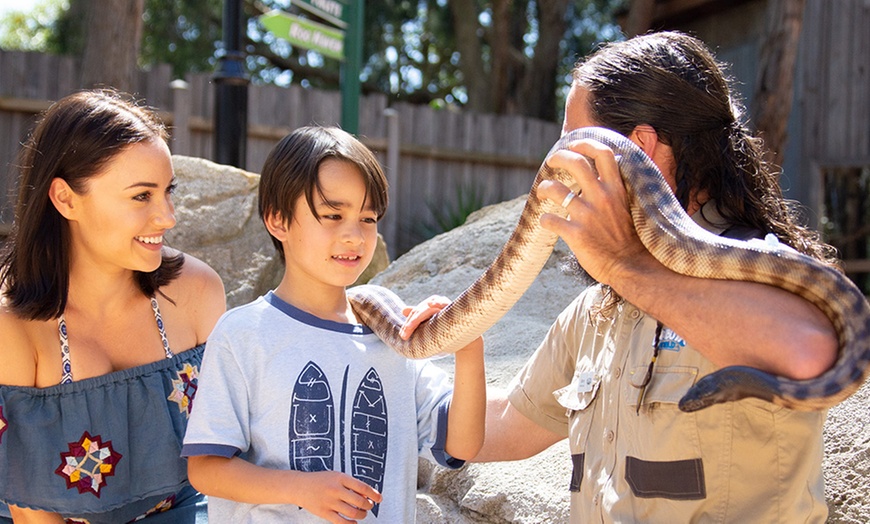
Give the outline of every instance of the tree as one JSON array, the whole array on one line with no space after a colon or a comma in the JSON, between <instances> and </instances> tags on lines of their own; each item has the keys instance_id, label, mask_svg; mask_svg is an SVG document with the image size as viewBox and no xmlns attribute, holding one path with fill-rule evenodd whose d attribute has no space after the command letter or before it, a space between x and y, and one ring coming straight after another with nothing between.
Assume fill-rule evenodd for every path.
<instances>
[{"instance_id":1,"label":"tree","mask_svg":"<svg viewBox=\"0 0 870 524\"><path fill-rule=\"evenodd\" d=\"M612 16L623 0L384 0L366 2L364 90L374 89L389 93L395 98L420 103L448 103L459 104L476 111L526 115L551 120L555 119L564 93L559 90L570 83L569 72L577 58L587 53L595 43L621 37ZM266 35L254 36L254 54L265 59L260 75L277 65L283 70L266 73L275 79L289 70L293 80L314 85L337 85L337 63L320 64L308 53L283 48Z\"/></svg>"},{"instance_id":2,"label":"tree","mask_svg":"<svg viewBox=\"0 0 870 524\"><path fill-rule=\"evenodd\" d=\"M135 88L142 31L142 16L144 8L144 0L102 0L98 2L84 2L83 10L86 26L80 72L80 86L91 87L106 85L131 93ZM83 0L73 0L74 5Z\"/></svg>"},{"instance_id":3,"label":"tree","mask_svg":"<svg viewBox=\"0 0 870 524\"><path fill-rule=\"evenodd\" d=\"M652 25L655 8L655 0L630 0L630 5L625 26L625 32L627 39L644 33L650 30Z\"/></svg>"},{"instance_id":4,"label":"tree","mask_svg":"<svg viewBox=\"0 0 870 524\"><path fill-rule=\"evenodd\" d=\"M53 24L59 17L63 11L62 0L40 0L33 5L32 10L28 13L18 10L12 10L0 17L0 49L28 51L43 51L50 50L50 44L52 40L54 31Z\"/></svg>"},{"instance_id":5,"label":"tree","mask_svg":"<svg viewBox=\"0 0 870 524\"><path fill-rule=\"evenodd\" d=\"M793 86L798 44L801 30L805 0L768 0L765 32L762 38L758 73L755 93L753 99L753 113L757 130L764 140L767 149L771 155L771 161L778 166L782 165L787 139L787 125L793 98Z\"/></svg>"},{"instance_id":6,"label":"tree","mask_svg":"<svg viewBox=\"0 0 870 524\"><path fill-rule=\"evenodd\" d=\"M387 92L393 99L416 103L455 104L479 111L524 115L556 120L570 81L570 70L577 59L587 53L596 43L621 37L612 15L626 0L373 0L365 2L363 92ZM121 84L123 80L109 76L132 70L130 52L138 46L138 66L170 62L177 78L188 73L213 70L222 32L222 0L71 0L69 8L52 26L53 34L48 50L83 57L83 70L94 70L89 64L97 64L101 82ZM303 49L296 49L268 32L256 22L258 17L272 9L290 10L311 17L287 0L243 0L247 24L246 39L247 65L254 82L337 89L340 81L340 63ZM133 22L141 5L142 39L129 37L141 30ZM124 23L122 36L111 26ZM101 14L94 22L87 22L93 11Z\"/></svg>"},{"instance_id":7,"label":"tree","mask_svg":"<svg viewBox=\"0 0 870 524\"><path fill-rule=\"evenodd\" d=\"M141 38L143 30L142 16L144 11L144 0L70 0L69 8L58 20L55 26L56 30L50 47L78 58L79 66L79 85L83 87L112 87L129 92L135 87Z\"/></svg>"}]
</instances>

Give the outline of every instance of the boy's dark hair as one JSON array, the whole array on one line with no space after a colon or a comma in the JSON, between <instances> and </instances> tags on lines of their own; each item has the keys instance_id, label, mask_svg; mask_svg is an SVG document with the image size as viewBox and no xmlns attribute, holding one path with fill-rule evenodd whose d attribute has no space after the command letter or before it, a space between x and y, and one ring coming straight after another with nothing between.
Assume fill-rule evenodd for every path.
<instances>
[{"instance_id":1,"label":"boy's dark hair","mask_svg":"<svg viewBox=\"0 0 870 524\"><path fill-rule=\"evenodd\" d=\"M321 163L328 159L340 160L351 163L359 169L366 187L366 203L370 205L379 220L383 217L388 204L387 181L380 164L370 150L350 134L336 127L306 126L297 129L283 138L270 152L262 169L259 187L259 215L262 220L274 213L279 213L284 221L289 221L294 215L296 202L300 196L304 195L312 214L317 217L315 209L315 196L322 193L318 175ZM283 262L285 256L280 242L272 236L272 240Z\"/></svg>"},{"instance_id":2,"label":"boy's dark hair","mask_svg":"<svg viewBox=\"0 0 870 524\"><path fill-rule=\"evenodd\" d=\"M59 317L64 311L68 293L70 262L70 232L68 222L56 209L49 199L49 188L54 178L62 178L77 193L87 192L87 182L128 146L147 141L167 141L168 134L164 125L154 113L129 101L117 92L109 90L94 90L74 93L54 103L43 115L19 154L18 165L20 173L13 228L4 248L0 268L0 286L12 311L21 318L32 320L47 320ZM182 253L169 257L165 253L160 267L151 273L134 272L136 282L143 293L150 296L179 275L184 259Z\"/></svg>"}]
</instances>

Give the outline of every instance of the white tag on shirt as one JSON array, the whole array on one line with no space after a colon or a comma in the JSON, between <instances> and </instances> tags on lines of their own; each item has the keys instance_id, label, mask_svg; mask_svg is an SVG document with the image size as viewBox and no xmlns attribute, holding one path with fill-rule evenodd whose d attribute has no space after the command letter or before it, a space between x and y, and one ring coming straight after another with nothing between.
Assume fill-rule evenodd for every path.
<instances>
[{"instance_id":1,"label":"white tag on shirt","mask_svg":"<svg viewBox=\"0 0 870 524\"><path fill-rule=\"evenodd\" d=\"M595 381L595 376L593 372L585 372L578 374L575 378L574 383L576 387L576 391L579 393L587 393L593 391L593 385Z\"/></svg>"}]
</instances>

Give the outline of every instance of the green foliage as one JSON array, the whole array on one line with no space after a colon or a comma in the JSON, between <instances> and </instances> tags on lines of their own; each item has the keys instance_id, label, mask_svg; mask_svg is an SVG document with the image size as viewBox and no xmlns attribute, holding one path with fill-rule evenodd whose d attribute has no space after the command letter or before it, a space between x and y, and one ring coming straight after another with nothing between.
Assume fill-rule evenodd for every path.
<instances>
[{"instance_id":1,"label":"green foliage","mask_svg":"<svg viewBox=\"0 0 870 524\"><path fill-rule=\"evenodd\" d=\"M68 2L64 0L41 0L35 3L32 11L27 13L20 11L11 11L0 17L0 49L9 50L32 51L52 51L51 44L55 29L54 24L62 12L68 8Z\"/></svg>"},{"instance_id":2,"label":"green foliage","mask_svg":"<svg viewBox=\"0 0 870 524\"><path fill-rule=\"evenodd\" d=\"M437 106L466 105L471 92L460 68L462 59L454 17L460 6L476 15L475 25L480 43L478 51L483 69L480 74L486 84L494 55L492 2L477 0L366 0L364 6L363 92L387 92L393 100ZM174 76L181 78L187 73L213 70L221 48L223 0L146 0L139 65L172 64ZM341 75L339 62L303 49L297 49L267 32L257 21L258 16L274 8L310 17L288 0L242 0L247 25L244 33L248 68L253 82L281 85L298 84L308 87L338 89ZM99 0L40 0L32 14L11 13L0 20L0 46L7 49L20 49L77 55L81 52L84 32L82 6ZM562 108L573 64L599 42L621 37L612 17L615 10L626 5L626 0L569 0L564 17L568 24L557 55L556 97L541 92L547 118L555 114L551 104ZM514 0L509 6L510 58L509 80L504 89L513 89L513 96L525 100L529 95L516 94L516 88L535 53L536 45L548 27L540 27L540 0ZM517 104L506 103L501 111L517 111Z\"/></svg>"},{"instance_id":3,"label":"green foliage","mask_svg":"<svg viewBox=\"0 0 870 524\"><path fill-rule=\"evenodd\" d=\"M170 64L173 69L173 77L183 78L185 74L213 70L215 65L215 53L222 36L222 0L146 0L145 4L143 37L140 53L140 63L145 66L160 63Z\"/></svg>"},{"instance_id":4,"label":"green foliage","mask_svg":"<svg viewBox=\"0 0 870 524\"><path fill-rule=\"evenodd\" d=\"M428 200L426 204L432 216L432 220L419 224L416 233L420 242L430 239L437 235L451 230L464 224L470 215L484 206L483 190L472 182L455 185L455 198L451 201L440 205Z\"/></svg>"}]
</instances>

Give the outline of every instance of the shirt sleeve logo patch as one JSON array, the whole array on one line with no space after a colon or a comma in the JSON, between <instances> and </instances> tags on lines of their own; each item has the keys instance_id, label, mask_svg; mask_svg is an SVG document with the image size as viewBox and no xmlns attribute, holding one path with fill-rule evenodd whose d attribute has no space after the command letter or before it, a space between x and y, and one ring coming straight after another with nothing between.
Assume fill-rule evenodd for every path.
<instances>
[{"instance_id":1,"label":"shirt sleeve logo patch","mask_svg":"<svg viewBox=\"0 0 870 524\"><path fill-rule=\"evenodd\" d=\"M665 326L662 331L658 346L658 350L663 350L679 352L686 344L682 338L670 329Z\"/></svg>"}]
</instances>

